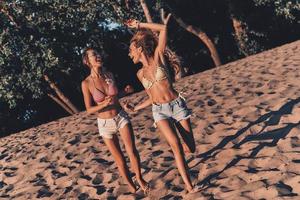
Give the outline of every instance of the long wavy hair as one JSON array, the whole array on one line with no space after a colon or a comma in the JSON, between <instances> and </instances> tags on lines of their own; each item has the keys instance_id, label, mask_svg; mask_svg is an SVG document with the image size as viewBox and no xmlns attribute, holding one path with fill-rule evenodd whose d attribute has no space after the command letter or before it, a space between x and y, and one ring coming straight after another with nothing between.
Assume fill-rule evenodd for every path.
<instances>
[{"instance_id":1,"label":"long wavy hair","mask_svg":"<svg viewBox=\"0 0 300 200\"><path fill-rule=\"evenodd\" d=\"M139 48L140 46L147 57L153 57L154 55L155 50L158 44L158 37L151 31L147 29L139 29L134 35L131 40L131 43L134 43L135 47ZM166 48L164 54L165 58L166 56L167 67L170 74L170 78L174 81L181 78L183 75L183 71L181 65L181 60L177 54L173 51L168 48Z\"/></svg>"}]
</instances>

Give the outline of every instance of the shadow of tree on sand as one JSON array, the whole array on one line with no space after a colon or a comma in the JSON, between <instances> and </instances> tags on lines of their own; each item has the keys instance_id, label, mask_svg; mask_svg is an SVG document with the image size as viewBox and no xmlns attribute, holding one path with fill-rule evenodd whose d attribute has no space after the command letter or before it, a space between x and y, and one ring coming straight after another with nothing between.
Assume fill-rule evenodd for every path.
<instances>
[{"instance_id":1,"label":"shadow of tree on sand","mask_svg":"<svg viewBox=\"0 0 300 200\"><path fill-rule=\"evenodd\" d=\"M219 150L226 146L229 142L233 141L239 137L253 126L254 126L263 122L264 122L264 126L262 128L256 135L260 134L264 131L266 127L279 124L280 120L283 115L291 114L294 107L294 106L300 102L300 96L299 98L290 100L290 101L285 104L276 111L272 111L265 114L261 116L256 120L254 122L250 122L246 127L244 127L236 132L236 134L228 136L225 137L221 142L211 149L197 156L198 157L202 158L198 163L194 164L195 165L190 168L192 168L209 159L210 158L214 157L220 152L216 151ZM249 140L250 138L246 139ZM238 144L237 146L234 147L238 147Z\"/></svg>"},{"instance_id":2,"label":"shadow of tree on sand","mask_svg":"<svg viewBox=\"0 0 300 200\"><path fill-rule=\"evenodd\" d=\"M225 137L221 142L211 149L206 152L199 155L202 159L197 163L190 168L192 168L207 160L212 157L214 157L221 151L217 151L224 147L230 142L238 138L249 129L253 126L264 122L264 126L262 128L257 134L253 135L248 135L238 143L233 146L233 148L241 148L239 147L249 141L253 141L272 140L269 142L263 142L259 143L256 147L252 149L250 155L244 156L239 155L234 158L231 162L218 172L211 174L205 178L201 181L197 183L197 185L206 186L212 186L211 181L219 176L223 172L231 167L236 165L240 160L245 159L254 158L259 152L259 151L265 147L269 147L276 146L279 140L287 136L292 129L300 124L300 120L298 123L287 123L285 127L279 128L271 131L263 132L268 126L276 125L279 124L280 120L283 115L291 114L293 110L294 106L300 102L300 98L296 98L298 99L293 99L288 102L281 107L276 111L272 111L261 116L256 120L254 122L250 122L247 126L237 131L236 134Z\"/></svg>"},{"instance_id":3,"label":"shadow of tree on sand","mask_svg":"<svg viewBox=\"0 0 300 200\"><path fill-rule=\"evenodd\" d=\"M216 178L223 172L231 167L236 165L237 163L243 159L245 159L254 158L259 152L261 150L265 147L271 147L276 146L279 140L286 137L293 128L299 125L300 125L300 122L297 123L288 123L285 127L277 129L270 131L264 132L259 135L252 135L248 136L243 140L239 143L239 146L249 141L251 141L272 140L269 142L265 142L259 143L256 147L251 150L252 151L249 156L241 156L239 155L235 158L227 165L220 171L209 175L201 181L196 184L199 185L204 186L208 186L210 185L212 180Z\"/></svg>"}]
</instances>

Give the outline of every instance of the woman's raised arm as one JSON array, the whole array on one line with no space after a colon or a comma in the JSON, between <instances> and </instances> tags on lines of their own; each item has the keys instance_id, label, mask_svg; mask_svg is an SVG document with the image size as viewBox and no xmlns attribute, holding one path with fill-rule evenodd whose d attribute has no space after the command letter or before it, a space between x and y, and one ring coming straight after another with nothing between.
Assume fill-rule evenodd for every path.
<instances>
[{"instance_id":1,"label":"woman's raised arm","mask_svg":"<svg viewBox=\"0 0 300 200\"><path fill-rule=\"evenodd\" d=\"M159 32L158 41L158 45L155 51L159 53L164 53L166 47L167 41L167 25L169 20L171 16L171 14L168 14L166 17L163 12L162 15L162 20L163 24L153 23L144 23L140 22L137 20L130 20L125 24L130 28L135 28L137 29L142 28L149 29L156 32Z\"/></svg>"}]
</instances>

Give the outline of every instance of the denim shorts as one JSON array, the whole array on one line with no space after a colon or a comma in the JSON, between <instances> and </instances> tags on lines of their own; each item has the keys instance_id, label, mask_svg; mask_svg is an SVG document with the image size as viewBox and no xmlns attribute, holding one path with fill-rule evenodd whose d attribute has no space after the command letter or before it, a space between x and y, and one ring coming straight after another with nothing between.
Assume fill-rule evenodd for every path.
<instances>
[{"instance_id":1,"label":"denim shorts","mask_svg":"<svg viewBox=\"0 0 300 200\"><path fill-rule=\"evenodd\" d=\"M130 121L129 117L125 111L123 110L121 110L116 116L112 118L106 119L97 118L98 126L99 133L101 137L112 139L114 134L118 134L116 133L127 124L131 122Z\"/></svg>"},{"instance_id":2,"label":"denim shorts","mask_svg":"<svg viewBox=\"0 0 300 200\"><path fill-rule=\"evenodd\" d=\"M191 116L191 112L187 107L185 100L180 96L179 97L171 101L171 102L159 104L158 103L152 104L152 108L153 116L155 123L161 120L166 119L170 119L176 122L178 122L182 120L187 119Z\"/></svg>"}]
</instances>

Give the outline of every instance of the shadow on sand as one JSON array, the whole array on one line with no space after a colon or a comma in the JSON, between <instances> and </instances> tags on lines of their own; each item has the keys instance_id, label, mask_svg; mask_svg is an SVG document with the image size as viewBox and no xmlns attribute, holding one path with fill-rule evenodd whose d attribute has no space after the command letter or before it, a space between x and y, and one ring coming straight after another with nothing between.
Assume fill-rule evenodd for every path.
<instances>
[{"instance_id":1,"label":"shadow on sand","mask_svg":"<svg viewBox=\"0 0 300 200\"><path fill-rule=\"evenodd\" d=\"M193 168L211 158L216 156L222 148L226 146L230 142L232 142L244 133L253 126L264 122L264 125L261 130L254 135L248 135L244 137L241 141L235 144L232 148L238 149L244 144L251 141L263 141L252 149L250 155L246 156L242 156L238 155L228 164L224 168L218 172L209 175L196 184L203 187L207 186L208 187L214 186L210 182L215 179L223 172L231 167L236 165L240 160L245 159L253 158L265 147L271 147L276 146L279 140L285 138L294 127L300 125L300 121L297 123L287 123L284 127L269 131L263 131L269 126L278 125L282 116L284 115L291 114L294 106L300 102L300 97L289 101L276 111L272 111L261 116L256 120L254 122L250 122L247 126L237 131L235 135L228 136L224 138L221 142L214 147L208 151L201 154L196 157L203 158L193 166L190 167Z\"/></svg>"}]
</instances>

